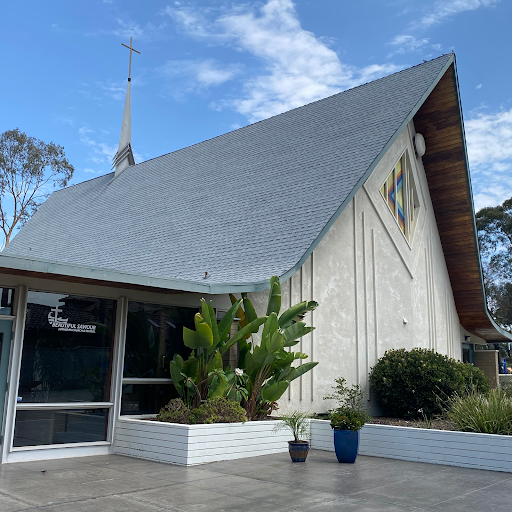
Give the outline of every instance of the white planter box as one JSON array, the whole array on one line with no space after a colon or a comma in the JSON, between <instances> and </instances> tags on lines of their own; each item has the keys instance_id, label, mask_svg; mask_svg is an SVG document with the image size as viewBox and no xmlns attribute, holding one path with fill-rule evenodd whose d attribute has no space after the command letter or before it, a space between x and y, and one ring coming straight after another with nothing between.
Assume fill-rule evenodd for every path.
<instances>
[{"instance_id":1,"label":"white planter box","mask_svg":"<svg viewBox=\"0 0 512 512\"><path fill-rule=\"evenodd\" d=\"M497 471L512 472L512 436L459 432L417 428L366 424L361 431L360 447L359 454L364 455L456 466ZM334 451L333 431L328 420L311 420L311 448L325 450Z\"/></svg>"},{"instance_id":2,"label":"white planter box","mask_svg":"<svg viewBox=\"0 0 512 512\"><path fill-rule=\"evenodd\" d=\"M290 433L284 430L278 433L272 432L277 421L257 421L242 423L225 423L202 425L187 425L143 420L153 416L121 416L116 423L115 437L113 447L114 453L185 466L289 451L287 442L293 438Z\"/></svg>"}]
</instances>

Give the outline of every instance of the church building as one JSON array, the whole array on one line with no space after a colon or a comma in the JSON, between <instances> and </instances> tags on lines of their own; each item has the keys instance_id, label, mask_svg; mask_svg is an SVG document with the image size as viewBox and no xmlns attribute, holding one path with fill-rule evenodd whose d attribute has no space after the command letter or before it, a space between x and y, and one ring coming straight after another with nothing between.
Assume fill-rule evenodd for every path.
<instances>
[{"instance_id":1,"label":"church building","mask_svg":"<svg viewBox=\"0 0 512 512\"><path fill-rule=\"evenodd\" d=\"M449 54L169 154L135 164L130 138L130 82L128 86L120 145L114 163L116 171L54 192L0 254L0 376L1 462L111 453L116 452L116 421L120 415L154 413L175 395L168 364L176 352L188 356L182 340L183 326L191 326L201 298L211 299L219 316L231 306L228 294L247 292L260 314L265 310L270 276L280 276L284 306L312 298L320 304L305 320L316 329L301 340L299 349L320 364L293 382L279 403L280 411L326 412L324 399L338 376L359 384L371 400L368 377L371 368L387 349L425 347L457 359L475 362L474 344L512 340L489 316L483 285L455 59Z\"/></svg>"}]
</instances>

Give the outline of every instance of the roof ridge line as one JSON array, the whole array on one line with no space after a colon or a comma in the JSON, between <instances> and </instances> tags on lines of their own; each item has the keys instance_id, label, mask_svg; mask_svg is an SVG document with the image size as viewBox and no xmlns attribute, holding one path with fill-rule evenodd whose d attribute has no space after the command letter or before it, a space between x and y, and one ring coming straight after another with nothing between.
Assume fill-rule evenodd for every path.
<instances>
[{"instance_id":1,"label":"roof ridge line","mask_svg":"<svg viewBox=\"0 0 512 512\"><path fill-rule=\"evenodd\" d=\"M328 99L354 90L367 85L390 77L429 63L446 56L454 54L453 50L451 53L441 55L434 58L400 70L378 78L338 92L285 111L238 128L195 143L163 154L149 159L130 167L136 167L159 158L185 150L215 139L225 136L225 135L239 131L266 121L303 108Z\"/></svg>"}]
</instances>

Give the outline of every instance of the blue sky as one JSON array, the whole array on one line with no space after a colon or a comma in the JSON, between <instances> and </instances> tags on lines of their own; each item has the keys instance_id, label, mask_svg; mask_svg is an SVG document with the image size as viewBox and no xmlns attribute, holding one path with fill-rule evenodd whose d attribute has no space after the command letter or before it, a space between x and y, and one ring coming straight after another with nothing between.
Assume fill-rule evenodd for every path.
<instances>
[{"instance_id":1,"label":"blue sky","mask_svg":"<svg viewBox=\"0 0 512 512\"><path fill-rule=\"evenodd\" d=\"M510 26L512 3L504 0L385 1L303 0L266 0L259 2L90 0L86 1L3 2L0 29L4 72L0 85L0 132L17 127L35 137L63 145L76 171L73 184L110 171L110 163L118 145L128 66L128 51L120 45L132 36L141 55L133 56L132 119L132 145L139 162L195 143L454 50L456 53L476 207L498 204L512 195L512 68L510 60Z\"/></svg>"}]
</instances>

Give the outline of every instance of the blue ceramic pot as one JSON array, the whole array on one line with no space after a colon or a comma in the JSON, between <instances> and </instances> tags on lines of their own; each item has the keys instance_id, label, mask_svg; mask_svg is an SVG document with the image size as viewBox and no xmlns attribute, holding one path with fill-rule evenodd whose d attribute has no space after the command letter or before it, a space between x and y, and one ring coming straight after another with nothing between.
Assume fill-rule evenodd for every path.
<instances>
[{"instance_id":1,"label":"blue ceramic pot","mask_svg":"<svg viewBox=\"0 0 512 512\"><path fill-rule=\"evenodd\" d=\"M292 462L305 462L309 451L310 446L307 441L298 441L300 442L289 441L289 451Z\"/></svg>"},{"instance_id":2,"label":"blue ceramic pot","mask_svg":"<svg viewBox=\"0 0 512 512\"><path fill-rule=\"evenodd\" d=\"M336 457L340 463L354 463L358 454L360 435L360 431L344 430L334 429L334 442Z\"/></svg>"}]
</instances>

